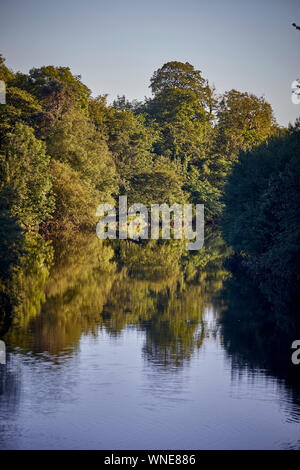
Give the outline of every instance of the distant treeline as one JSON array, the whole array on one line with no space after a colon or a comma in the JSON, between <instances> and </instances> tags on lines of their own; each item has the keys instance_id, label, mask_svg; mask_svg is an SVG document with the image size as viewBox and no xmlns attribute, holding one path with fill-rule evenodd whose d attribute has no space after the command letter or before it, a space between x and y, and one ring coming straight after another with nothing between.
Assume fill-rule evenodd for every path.
<instances>
[{"instance_id":1,"label":"distant treeline","mask_svg":"<svg viewBox=\"0 0 300 470\"><path fill-rule=\"evenodd\" d=\"M263 284L270 274L278 273L278 282L292 284L298 279L295 270L299 245L298 233L299 225L299 136L298 127L282 129L276 123L271 106L261 97L232 90L219 95L198 70L188 63L168 62L155 72L150 80L152 97L140 102L129 102L123 95L109 105L106 94L93 98L87 86L66 67L46 66L32 69L26 74L9 70L0 56L0 79L6 83L6 104L0 106L0 213L3 227L20 227L27 230L39 230L44 232L63 231L95 226L98 203L117 201L118 194L127 194L129 203L140 202L149 206L153 203L204 203L206 223L216 223L223 219L225 238L244 259L255 276L261 276Z\"/></svg>"}]
</instances>

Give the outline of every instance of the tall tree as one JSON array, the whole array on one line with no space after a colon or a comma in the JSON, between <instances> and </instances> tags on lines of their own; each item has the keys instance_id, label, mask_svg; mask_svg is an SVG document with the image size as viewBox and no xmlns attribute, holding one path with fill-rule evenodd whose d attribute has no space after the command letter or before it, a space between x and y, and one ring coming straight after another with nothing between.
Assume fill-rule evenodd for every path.
<instances>
[{"instance_id":1,"label":"tall tree","mask_svg":"<svg viewBox=\"0 0 300 470\"><path fill-rule=\"evenodd\" d=\"M51 179L49 173L49 157L45 152L45 147L44 143L36 139L34 135L33 129L22 123L17 123L14 130L7 138L0 155L0 176L1 212L9 213L10 216L18 218L26 228L36 227L52 215L54 204L53 198L51 192Z\"/></svg>"},{"instance_id":2,"label":"tall tree","mask_svg":"<svg viewBox=\"0 0 300 470\"><path fill-rule=\"evenodd\" d=\"M299 296L299 269L300 219L299 215L300 193L299 189L300 167L300 129L294 128L287 131L283 136L274 138L249 152L240 154L238 161L234 165L225 191L225 209L223 217L223 230L226 241L232 246L235 251L241 254L243 261L260 285L264 293L271 299L275 299L282 305L287 303Z\"/></svg>"},{"instance_id":3,"label":"tall tree","mask_svg":"<svg viewBox=\"0 0 300 470\"><path fill-rule=\"evenodd\" d=\"M83 179L87 181L102 194L103 199L110 198L112 194L117 190L117 177L114 162L105 141L98 132L96 128L85 113L77 106L72 106L63 113L59 119L55 121L49 132L47 139L47 149L49 154L58 161L68 164L71 168L79 173Z\"/></svg>"},{"instance_id":4,"label":"tall tree","mask_svg":"<svg viewBox=\"0 0 300 470\"><path fill-rule=\"evenodd\" d=\"M173 159L178 159L185 164L192 162L198 164L204 157L209 141L214 103L213 91L206 80L202 77L201 72L197 70L189 63L173 62L168 62L154 73L150 81L154 97L146 102L146 110L150 117L158 123L160 131L160 139L156 147L157 153L165 155Z\"/></svg>"},{"instance_id":5,"label":"tall tree","mask_svg":"<svg viewBox=\"0 0 300 470\"><path fill-rule=\"evenodd\" d=\"M241 150L246 151L263 142L276 133L277 129L276 123L271 105L262 97L259 98L252 94L240 92L236 90L231 90L223 95L218 107L217 114L216 141L214 146L216 153L220 153L226 157L226 159L233 161Z\"/></svg>"}]
</instances>

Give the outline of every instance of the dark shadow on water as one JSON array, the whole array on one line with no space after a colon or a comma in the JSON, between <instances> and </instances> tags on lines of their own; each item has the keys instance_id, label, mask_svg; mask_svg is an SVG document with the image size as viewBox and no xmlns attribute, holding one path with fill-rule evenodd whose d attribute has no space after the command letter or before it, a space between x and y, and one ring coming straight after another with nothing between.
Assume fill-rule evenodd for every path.
<instances>
[{"instance_id":1,"label":"dark shadow on water","mask_svg":"<svg viewBox=\"0 0 300 470\"><path fill-rule=\"evenodd\" d=\"M288 401L291 406L290 413L292 418L298 421L300 420L300 365L293 364L291 359L293 351L291 345L295 339L300 339L300 317L294 312L281 312L277 306L268 302L248 275L244 268L235 264L232 268L232 277L225 282L223 294L226 307L223 311L220 319L221 333L225 350L232 362L232 374L237 376L242 373L255 377L256 374L262 374L269 378L275 379L277 384L289 397Z\"/></svg>"}]
</instances>

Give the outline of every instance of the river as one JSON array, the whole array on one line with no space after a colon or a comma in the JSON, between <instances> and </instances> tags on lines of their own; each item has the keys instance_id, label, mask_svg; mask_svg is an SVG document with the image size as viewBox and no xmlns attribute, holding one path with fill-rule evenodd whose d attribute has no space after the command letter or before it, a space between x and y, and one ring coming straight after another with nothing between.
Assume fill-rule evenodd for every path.
<instances>
[{"instance_id":1,"label":"river","mask_svg":"<svg viewBox=\"0 0 300 470\"><path fill-rule=\"evenodd\" d=\"M202 251L188 255L180 241L165 243L151 241L144 245L123 242L101 243L94 235L78 234L72 238L46 242L38 237L28 241L21 265L12 276L1 303L6 320L2 322L1 338L6 344L6 364L0 364L0 448L7 449L300 449L300 367L291 363L291 343L300 336L293 320L275 316L247 279L233 276L223 264L229 251L218 235L210 234Z\"/></svg>"}]
</instances>

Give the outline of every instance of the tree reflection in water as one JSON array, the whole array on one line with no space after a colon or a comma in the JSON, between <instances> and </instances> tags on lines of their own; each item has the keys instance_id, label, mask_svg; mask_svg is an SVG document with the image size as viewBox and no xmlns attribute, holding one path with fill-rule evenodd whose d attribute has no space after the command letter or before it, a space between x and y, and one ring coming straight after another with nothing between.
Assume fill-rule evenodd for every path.
<instances>
[{"instance_id":1,"label":"tree reflection in water","mask_svg":"<svg viewBox=\"0 0 300 470\"><path fill-rule=\"evenodd\" d=\"M218 233L207 233L205 249L193 253L186 252L181 241L151 241L141 244L120 241L108 242L99 241L94 234L76 234L71 237L47 241L37 234L23 235L16 229L19 238L14 244L14 257L7 262L5 271L1 272L1 303L2 313L1 334L11 350L57 363L75 354L83 335L96 335L103 329L112 337L119 337L126 328L133 327L144 333L143 358L152 366L174 371L190 361L195 351L200 350L208 335L219 336L232 365L233 374L262 372L268 377L274 378L290 395L298 417L300 401L299 390L299 380L296 369L292 364L290 346L299 331L299 324L293 316L287 317L274 312L259 295L245 273L230 274L224 267L224 261L230 253ZM14 388L15 379L1 368L1 390ZM207 309L214 311L216 319L212 328L208 326L204 316Z\"/></svg>"},{"instance_id":2,"label":"tree reflection in water","mask_svg":"<svg viewBox=\"0 0 300 470\"><path fill-rule=\"evenodd\" d=\"M300 322L299 315L283 313L274 305L269 304L248 276L246 271L240 267L232 266L232 273L230 278L225 281L223 292L226 307L220 317L221 331L225 350L231 360L233 376L238 380L244 374L253 379L261 373L272 380L276 378L276 386L285 390L289 397L288 403L293 404L291 415L298 421L300 416L300 393L299 368L293 364L291 359L292 353L291 345L296 338L300 338Z\"/></svg>"},{"instance_id":3,"label":"tree reflection in water","mask_svg":"<svg viewBox=\"0 0 300 470\"><path fill-rule=\"evenodd\" d=\"M93 234L78 234L69 238L47 241L36 235L27 235L24 252L17 266L12 267L12 279L7 283L11 301L9 305L12 312L12 324L6 336L10 345L24 351L39 352L47 351L54 356L59 356L77 347L82 334L97 334L98 330L103 328L113 336L119 335L127 325L134 325L146 332L145 355L155 362L163 359L166 366L170 363L179 365L191 356L195 348L199 348L205 336L205 326L201 319L206 305L213 303L227 273L222 267L222 260L226 249L219 235L209 235L210 242L207 248L193 255L187 254L181 241L160 242L152 240L142 245L117 241L110 243L99 241Z\"/></svg>"}]
</instances>

